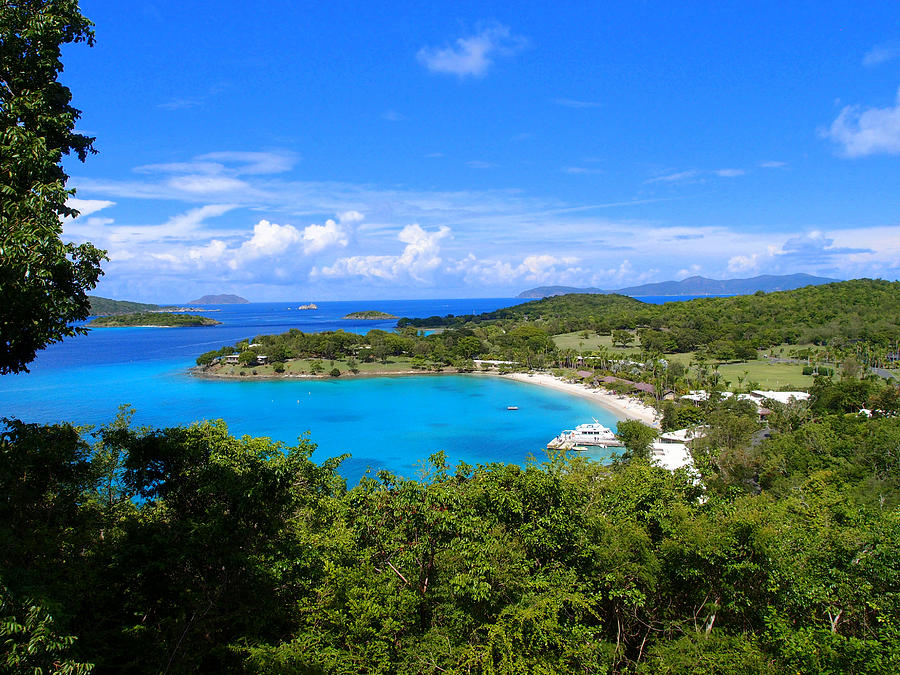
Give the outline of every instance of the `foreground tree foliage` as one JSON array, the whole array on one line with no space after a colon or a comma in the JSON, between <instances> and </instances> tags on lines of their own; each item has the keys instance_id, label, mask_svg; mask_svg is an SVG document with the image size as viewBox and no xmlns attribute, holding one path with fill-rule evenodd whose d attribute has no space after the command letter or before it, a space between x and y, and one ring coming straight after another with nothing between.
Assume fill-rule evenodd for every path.
<instances>
[{"instance_id":1,"label":"foreground tree foliage","mask_svg":"<svg viewBox=\"0 0 900 675\"><path fill-rule=\"evenodd\" d=\"M0 575L3 591L2 639L9 654L31 640L56 654L54 663L96 672L509 673L529 672L892 673L900 669L900 468L897 459L900 419L830 415L802 420L785 413L770 438L754 446L727 432L740 410L721 409L698 463L703 476L664 471L639 458L610 467L561 455L533 465L448 466L441 453L424 464L418 481L380 472L348 490L336 471L341 458L318 464L310 459L314 446L303 438L294 448L264 439L230 437L222 422L161 430L132 428L127 414L92 435L68 425L38 426L9 421L0 441Z\"/></svg>"},{"instance_id":2,"label":"foreground tree foliage","mask_svg":"<svg viewBox=\"0 0 900 675\"><path fill-rule=\"evenodd\" d=\"M63 243L60 217L75 217L78 212L65 203L74 192L66 189L67 176L62 165L63 156L73 154L82 161L94 151L92 138L74 132L80 112L71 105L71 92L56 79L63 68L60 58L62 44L85 42L93 44L92 24L81 14L76 0L4 0L0 5L0 308L0 374L25 370L40 348L82 331L70 323L88 317L90 304L86 293L94 287L101 273L99 265L105 254L88 244Z\"/></svg>"}]
</instances>

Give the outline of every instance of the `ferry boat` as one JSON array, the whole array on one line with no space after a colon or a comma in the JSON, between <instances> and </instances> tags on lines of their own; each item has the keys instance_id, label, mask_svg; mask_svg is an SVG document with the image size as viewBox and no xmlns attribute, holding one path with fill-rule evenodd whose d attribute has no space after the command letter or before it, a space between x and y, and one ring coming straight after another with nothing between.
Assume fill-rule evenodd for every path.
<instances>
[{"instance_id":1,"label":"ferry boat","mask_svg":"<svg viewBox=\"0 0 900 675\"><path fill-rule=\"evenodd\" d=\"M595 419L593 423L580 424L573 430L565 430L546 445L550 449L579 449L583 447L617 447L622 445L612 430L601 424Z\"/></svg>"}]
</instances>

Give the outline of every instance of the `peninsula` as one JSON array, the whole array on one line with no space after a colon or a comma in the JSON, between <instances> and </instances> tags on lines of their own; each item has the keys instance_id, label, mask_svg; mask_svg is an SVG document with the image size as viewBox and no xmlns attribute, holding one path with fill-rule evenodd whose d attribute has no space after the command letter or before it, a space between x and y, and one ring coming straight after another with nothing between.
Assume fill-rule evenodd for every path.
<instances>
[{"instance_id":1,"label":"peninsula","mask_svg":"<svg viewBox=\"0 0 900 675\"><path fill-rule=\"evenodd\" d=\"M154 312L142 312L119 315L99 317L91 321L87 326L92 328L105 327L197 327L218 325L222 322L203 316L180 313L152 311Z\"/></svg>"}]
</instances>

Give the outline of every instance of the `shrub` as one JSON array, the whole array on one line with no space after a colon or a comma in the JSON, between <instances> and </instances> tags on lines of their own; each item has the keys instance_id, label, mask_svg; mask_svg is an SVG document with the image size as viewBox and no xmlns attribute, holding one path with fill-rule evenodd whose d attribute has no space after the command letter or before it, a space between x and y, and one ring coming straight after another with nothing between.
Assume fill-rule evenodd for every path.
<instances>
[{"instance_id":1,"label":"shrub","mask_svg":"<svg viewBox=\"0 0 900 675\"><path fill-rule=\"evenodd\" d=\"M335 367L330 370L329 375L333 377L339 377L341 374L341 370Z\"/></svg>"}]
</instances>

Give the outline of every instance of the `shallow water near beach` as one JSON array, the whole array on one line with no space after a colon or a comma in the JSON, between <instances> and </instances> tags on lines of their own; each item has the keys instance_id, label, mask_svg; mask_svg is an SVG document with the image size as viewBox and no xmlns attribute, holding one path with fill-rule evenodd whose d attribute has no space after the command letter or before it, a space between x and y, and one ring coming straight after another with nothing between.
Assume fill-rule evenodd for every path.
<instances>
[{"instance_id":1,"label":"shallow water near beach","mask_svg":"<svg viewBox=\"0 0 900 675\"><path fill-rule=\"evenodd\" d=\"M292 445L305 432L318 447L314 460L350 453L339 470L352 486L368 470L386 469L413 478L421 462L436 451L445 450L450 462L524 464L530 456L545 460L545 444L562 430L595 418L614 429L616 417L593 401L533 385L485 375L433 375L316 380L209 380L190 376L188 370L199 353L257 335L282 332L293 327L306 331L342 329L363 332L373 328L390 329L394 322L344 321L340 317L352 310L377 309L408 316L486 311L515 303L508 299L320 303L318 312L288 310L300 303L268 303L209 307L220 310L206 314L224 323L212 328L112 328L91 330L88 335L65 340L41 353L28 374L0 377L0 416L38 422L68 421L99 426L112 420L123 403L135 407L134 423L162 427L222 418L232 433L269 437Z\"/></svg>"}]
</instances>

